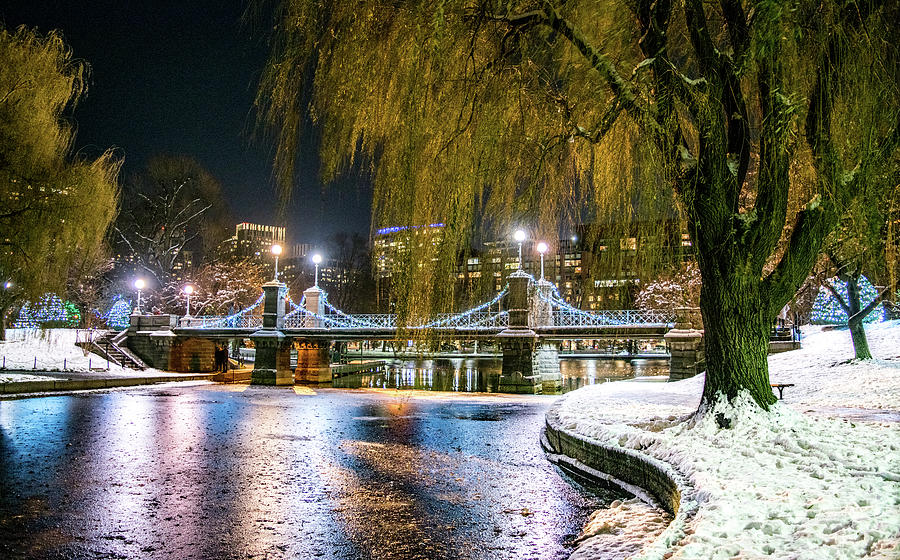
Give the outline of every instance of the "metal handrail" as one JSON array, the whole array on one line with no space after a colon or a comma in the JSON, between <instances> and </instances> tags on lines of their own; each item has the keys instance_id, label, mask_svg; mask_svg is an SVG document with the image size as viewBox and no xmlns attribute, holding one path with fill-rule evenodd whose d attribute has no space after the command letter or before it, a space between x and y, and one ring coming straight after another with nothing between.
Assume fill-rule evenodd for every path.
<instances>
[{"instance_id":1,"label":"metal handrail","mask_svg":"<svg viewBox=\"0 0 900 560\"><path fill-rule=\"evenodd\" d=\"M200 316L182 317L179 321L179 327L208 329L215 328L258 328L262 326L262 315L240 314L242 315L222 316Z\"/></svg>"},{"instance_id":2,"label":"metal handrail","mask_svg":"<svg viewBox=\"0 0 900 560\"><path fill-rule=\"evenodd\" d=\"M553 313L554 326L570 327L593 326L668 326L674 324L675 319L674 313L656 310L615 310L587 311L568 309L555 309Z\"/></svg>"}]
</instances>

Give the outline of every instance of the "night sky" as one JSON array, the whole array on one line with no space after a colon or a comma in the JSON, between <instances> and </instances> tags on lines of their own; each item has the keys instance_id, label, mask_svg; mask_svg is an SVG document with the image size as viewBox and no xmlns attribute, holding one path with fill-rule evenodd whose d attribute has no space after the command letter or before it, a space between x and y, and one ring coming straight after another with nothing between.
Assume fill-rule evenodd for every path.
<instances>
[{"instance_id":1,"label":"night sky","mask_svg":"<svg viewBox=\"0 0 900 560\"><path fill-rule=\"evenodd\" d=\"M195 158L221 182L236 220L273 223L278 212L272 175L270 146L252 138L255 117L251 109L258 80L268 52L259 32L241 23L244 0L195 0L180 2L130 2L102 0L70 1L15 0L0 4L0 19L11 29L23 24L43 31L59 28L76 56L92 65L88 94L74 113L78 128L75 148L88 157L114 146L125 159L123 178L140 170L149 158L159 154L187 155ZM359 179L348 179L324 189L317 177L316 154L303 154L293 201L284 221L290 241L314 243L340 230L368 233L371 190Z\"/></svg>"}]
</instances>

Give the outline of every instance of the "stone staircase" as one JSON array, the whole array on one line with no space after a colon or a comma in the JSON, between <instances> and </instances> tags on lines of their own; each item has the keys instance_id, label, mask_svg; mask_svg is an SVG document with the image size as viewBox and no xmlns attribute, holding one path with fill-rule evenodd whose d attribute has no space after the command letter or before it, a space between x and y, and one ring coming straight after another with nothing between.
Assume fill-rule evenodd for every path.
<instances>
[{"instance_id":1,"label":"stone staircase","mask_svg":"<svg viewBox=\"0 0 900 560\"><path fill-rule=\"evenodd\" d=\"M797 332L796 334L792 326L777 326L772 328L770 332L769 349L769 354L783 352L798 349L802 346Z\"/></svg>"},{"instance_id":2,"label":"stone staircase","mask_svg":"<svg viewBox=\"0 0 900 560\"><path fill-rule=\"evenodd\" d=\"M143 370L147 369L147 365L124 345L124 341L126 337L126 331L110 331L94 339L87 341L81 341L76 344L81 347L104 358L117 365L127 368L137 370Z\"/></svg>"}]
</instances>

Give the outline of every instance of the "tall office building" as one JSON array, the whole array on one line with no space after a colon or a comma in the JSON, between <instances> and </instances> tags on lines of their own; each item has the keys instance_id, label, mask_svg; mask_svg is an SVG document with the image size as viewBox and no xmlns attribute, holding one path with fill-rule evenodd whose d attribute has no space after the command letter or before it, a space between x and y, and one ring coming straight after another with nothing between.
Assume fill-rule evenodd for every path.
<instances>
[{"instance_id":1,"label":"tall office building","mask_svg":"<svg viewBox=\"0 0 900 560\"><path fill-rule=\"evenodd\" d=\"M220 244L217 253L218 259L229 260L252 258L257 258L266 263L269 257L272 244L285 245L286 231L284 227L256 224L243 222L236 225L235 234Z\"/></svg>"}]
</instances>

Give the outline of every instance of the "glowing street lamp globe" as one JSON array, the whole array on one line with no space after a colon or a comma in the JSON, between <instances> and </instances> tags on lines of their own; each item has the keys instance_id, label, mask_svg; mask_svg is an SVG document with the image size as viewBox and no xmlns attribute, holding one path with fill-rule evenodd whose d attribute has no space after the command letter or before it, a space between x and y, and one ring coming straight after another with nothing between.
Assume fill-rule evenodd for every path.
<instances>
[{"instance_id":1,"label":"glowing street lamp globe","mask_svg":"<svg viewBox=\"0 0 900 560\"><path fill-rule=\"evenodd\" d=\"M145 286L146 285L144 280L140 278L139 278L134 281L134 287L138 290L142 290Z\"/></svg>"},{"instance_id":2,"label":"glowing street lamp globe","mask_svg":"<svg viewBox=\"0 0 900 560\"><path fill-rule=\"evenodd\" d=\"M282 246L278 244L273 244L271 247L271 252L275 257L274 277L274 281L278 282L278 260L279 256L282 252Z\"/></svg>"}]
</instances>

